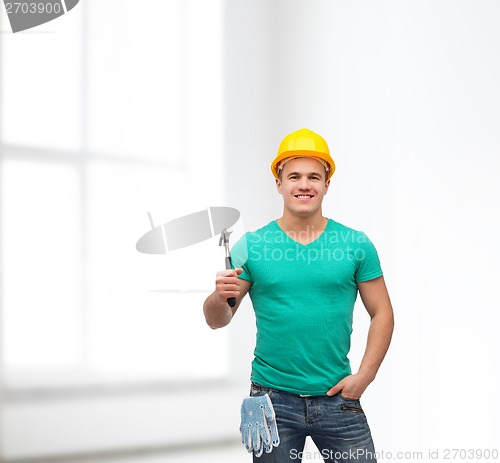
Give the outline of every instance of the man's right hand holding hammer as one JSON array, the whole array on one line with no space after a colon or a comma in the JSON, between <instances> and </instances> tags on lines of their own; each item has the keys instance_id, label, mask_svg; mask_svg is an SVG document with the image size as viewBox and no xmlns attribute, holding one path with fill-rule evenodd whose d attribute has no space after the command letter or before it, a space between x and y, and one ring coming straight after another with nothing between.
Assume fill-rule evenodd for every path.
<instances>
[{"instance_id":1,"label":"man's right hand holding hammer","mask_svg":"<svg viewBox=\"0 0 500 463\"><path fill-rule=\"evenodd\" d=\"M215 284L215 291L204 301L203 309L207 324L213 329L221 328L229 324L242 300L249 290L251 285L248 281L238 278L243 271L242 267L237 269L225 270L217 272ZM228 303L228 298L236 298L236 303L234 307L230 307Z\"/></svg>"}]
</instances>

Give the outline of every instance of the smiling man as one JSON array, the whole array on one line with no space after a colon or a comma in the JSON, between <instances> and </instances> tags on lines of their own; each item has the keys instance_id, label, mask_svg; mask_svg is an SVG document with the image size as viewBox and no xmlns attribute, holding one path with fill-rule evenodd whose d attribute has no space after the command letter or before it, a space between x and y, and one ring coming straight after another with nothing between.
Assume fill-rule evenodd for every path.
<instances>
[{"instance_id":1,"label":"smiling man","mask_svg":"<svg viewBox=\"0 0 500 463\"><path fill-rule=\"evenodd\" d=\"M245 295L249 293L256 314L257 336L252 366L250 396L255 397L268 396L274 410L280 442L276 448L265 446L266 453L254 451L254 461L281 463L298 461L303 452L306 437L311 436L325 462L372 462L376 460L372 437L360 400L362 394L375 377L389 346L393 329L393 311L376 250L366 235L323 216L322 201L328 190L335 166L326 141L319 135L307 129L302 129L285 136L271 165L277 189L283 198L283 215L257 231L248 233L234 245L231 253L236 269L217 272L215 291L204 302L204 313L208 325L215 329L228 325ZM371 319L364 356L356 372L352 372L348 357L354 306L358 292ZM226 303L229 297L236 297L236 305L232 308Z\"/></svg>"}]
</instances>

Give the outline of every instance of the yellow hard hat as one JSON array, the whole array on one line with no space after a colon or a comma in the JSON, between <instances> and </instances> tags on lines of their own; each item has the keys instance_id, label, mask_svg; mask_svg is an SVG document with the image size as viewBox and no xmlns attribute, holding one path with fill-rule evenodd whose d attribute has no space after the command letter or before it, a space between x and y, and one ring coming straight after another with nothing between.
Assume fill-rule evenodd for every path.
<instances>
[{"instance_id":1,"label":"yellow hard hat","mask_svg":"<svg viewBox=\"0 0 500 463\"><path fill-rule=\"evenodd\" d=\"M270 166L274 177L278 178L279 172L283 166L286 159L301 157L309 157L317 159L324 164L328 174L326 178L330 179L335 170L335 164L330 155L330 151L326 142L320 135L308 129L303 128L287 135L280 144L277 155Z\"/></svg>"}]
</instances>

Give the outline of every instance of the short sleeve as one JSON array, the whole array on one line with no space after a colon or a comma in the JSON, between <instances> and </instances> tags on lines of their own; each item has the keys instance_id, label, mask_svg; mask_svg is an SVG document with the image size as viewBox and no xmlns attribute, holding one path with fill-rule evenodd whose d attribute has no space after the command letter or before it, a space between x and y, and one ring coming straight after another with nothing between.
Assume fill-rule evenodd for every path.
<instances>
[{"instance_id":1,"label":"short sleeve","mask_svg":"<svg viewBox=\"0 0 500 463\"><path fill-rule=\"evenodd\" d=\"M252 279L248 264L248 233L245 233L233 246L230 252L233 268L242 268L243 272L238 277L252 283Z\"/></svg>"},{"instance_id":2,"label":"short sleeve","mask_svg":"<svg viewBox=\"0 0 500 463\"><path fill-rule=\"evenodd\" d=\"M357 262L357 267L355 275L355 279L356 283L368 281L379 277L383 275L377 251L374 245L364 233L360 232L358 239L358 244L355 255Z\"/></svg>"}]
</instances>

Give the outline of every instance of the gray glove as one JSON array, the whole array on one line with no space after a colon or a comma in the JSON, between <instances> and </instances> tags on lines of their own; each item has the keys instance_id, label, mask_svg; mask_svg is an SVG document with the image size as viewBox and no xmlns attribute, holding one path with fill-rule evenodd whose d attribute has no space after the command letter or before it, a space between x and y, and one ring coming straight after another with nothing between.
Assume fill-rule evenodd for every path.
<instances>
[{"instance_id":1,"label":"gray glove","mask_svg":"<svg viewBox=\"0 0 500 463\"><path fill-rule=\"evenodd\" d=\"M242 442L249 453L253 451L256 457L260 457L264 450L269 454L273 448L279 446L279 436L273 406L268 394L260 396L245 398L241 407L241 420L240 431L242 435Z\"/></svg>"}]
</instances>

